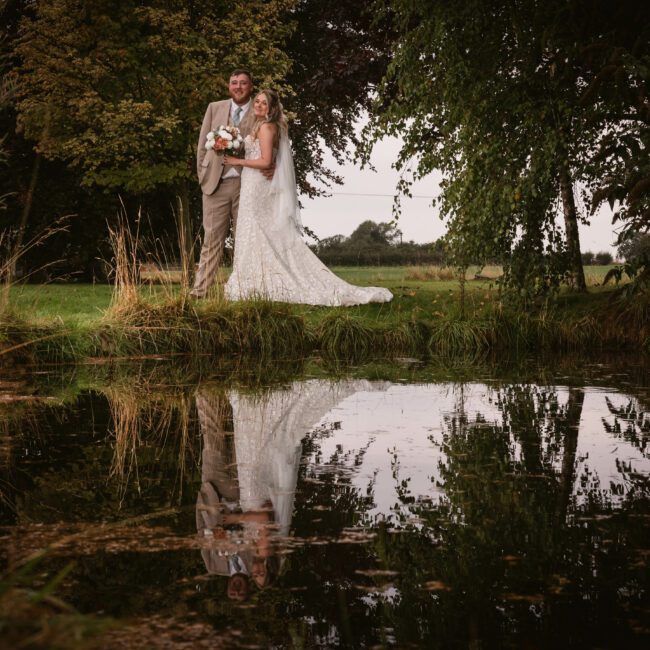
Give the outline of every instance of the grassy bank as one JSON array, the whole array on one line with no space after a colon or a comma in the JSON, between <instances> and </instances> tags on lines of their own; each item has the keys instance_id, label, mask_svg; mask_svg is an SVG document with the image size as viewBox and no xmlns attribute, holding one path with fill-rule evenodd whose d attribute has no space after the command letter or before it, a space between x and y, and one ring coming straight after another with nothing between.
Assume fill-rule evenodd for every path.
<instances>
[{"instance_id":1,"label":"grassy bank","mask_svg":"<svg viewBox=\"0 0 650 650\"><path fill-rule=\"evenodd\" d=\"M0 347L4 359L72 360L90 356L123 356L178 353L188 354L247 353L266 356L292 356L317 352L333 357L358 358L371 355L442 354L500 349L585 349L648 348L650 309L647 300L620 300L615 289L598 286L608 267L587 268L591 286L588 295L562 293L553 301L529 310L510 311L502 305L493 280L499 269L482 270L482 279L470 279L465 283L464 300L461 304L459 284L449 270L432 268L378 267L335 269L340 276L354 284L387 286L396 296L391 303L344 308L325 308L264 302L226 303L217 293L208 300L193 302L182 295L177 285L142 285L116 295L108 285L28 285L11 287L8 308L0 324ZM467 278L475 277L471 269Z\"/></svg>"}]
</instances>

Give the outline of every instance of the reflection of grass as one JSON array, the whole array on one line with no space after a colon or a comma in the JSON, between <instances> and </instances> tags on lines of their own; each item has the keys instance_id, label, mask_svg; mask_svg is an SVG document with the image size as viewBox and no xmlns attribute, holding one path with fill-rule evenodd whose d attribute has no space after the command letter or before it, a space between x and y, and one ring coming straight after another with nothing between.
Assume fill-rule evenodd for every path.
<instances>
[{"instance_id":1,"label":"reflection of grass","mask_svg":"<svg viewBox=\"0 0 650 650\"><path fill-rule=\"evenodd\" d=\"M0 343L4 337L6 346L35 339L46 341L33 354L38 358L77 358L90 354L99 356L174 353L208 354L246 351L267 356L295 356L320 348L329 355L448 353L498 348L550 347L557 349L629 345L642 346L648 338L648 310L635 304L635 318L626 322L622 315L631 307L612 302L613 288L594 285L586 295L562 293L542 311L510 312L502 306L494 280L467 280L463 312L459 304L459 288L457 280L427 279L427 270L397 267L336 268L338 275L355 284L388 286L395 296L391 303L366 305L342 309L271 303L262 300L245 303L226 303L217 291L210 301L190 302L176 284L140 284L130 299L111 303L111 286L72 285L24 286L12 288L10 298L15 324L0 323ZM587 267L590 283L600 281L609 267ZM498 276L499 268L481 269L481 276ZM68 337L55 341L57 331ZM479 268L467 271L472 278ZM437 277L447 277L440 270Z\"/></svg>"},{"instance_id":2,"label":"reflection of grass","mask_svg":"<svg viewBox=\"0 0 650 650\"><path fill-rule=\"evenodd\" d=\"M70 563L43 586L36 588L32 586L38 579L36 575L40 562L45 555L42 551L22 566L13 570L0 578L0 649L28 648L36 650L55 648L65 650L86 647L93 637L107 629L108 620L81 614L68 604L55 596L55 591L72 568Z\"/></svg>"}]
</instances>

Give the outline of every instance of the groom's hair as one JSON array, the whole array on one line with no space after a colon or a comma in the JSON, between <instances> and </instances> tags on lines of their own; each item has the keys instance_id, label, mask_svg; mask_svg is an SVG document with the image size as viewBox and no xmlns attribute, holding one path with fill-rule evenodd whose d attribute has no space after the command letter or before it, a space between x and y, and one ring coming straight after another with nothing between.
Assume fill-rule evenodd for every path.
<instances>
[{"instance_id":1,"label":"groom's hair","mask_svg":"<svg viewBox=\"0 0 650 650\"><path fill-rule=\"evenodd\" d=\"M251 73L249 70L242 68L237 68L231 72L230 77L231 78L235 76L244 75L246 75L249 79L252 85L253 83L253 78Z\"/></svg>"}]
</instances>

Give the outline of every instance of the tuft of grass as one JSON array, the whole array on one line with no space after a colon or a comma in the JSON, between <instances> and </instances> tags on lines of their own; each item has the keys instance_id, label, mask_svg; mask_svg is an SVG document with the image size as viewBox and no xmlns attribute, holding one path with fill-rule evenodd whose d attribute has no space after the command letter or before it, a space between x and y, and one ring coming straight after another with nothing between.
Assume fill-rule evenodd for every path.
<instances>
[{"instance_id":1,"label":"tuft of grass","mask_svg":"<svg viewBox=\"0 0 650 650\"><path fill-rule=\"evenodd\" d=\"M426 345L431 351L448 356L460 353L462 354L479 352L489 348L491 342L490 329L486 321L455 320L444 318L433 323L433 327Z\"/></svg>"},{"instance_id":2,"label":"tuft of grass","mask_svg":"<svg viewBox=\"0 0 650 650\"><path fill-rule=\"evenodd\" d=\"M6 311L0 319L0 363L5 364L33 363L38 361L47 362L66 362L76 360L92 352L91 338L81 328L67 327L60 321L34 322L27 320L12 312Z\"/></svg>"},{"instance_id":3,"label":"tuft of grass","mask_svg":"<svg viewBox=\"0 0 650 650\"><path fill-rule=\"evenodd\" d=\"M102 325L101 336L103 347L108 347L110 354L130 355L137 354L183 353L196 356L224 352L250 353L265 356L292 356L306 352L311 346L304 318L291 310L289 306L258 300L229 303L218 299L198 304L188 301L185 295L178 296L154 302L140 298L135 301L113 307L108 311Z\"/></svg>"},{"instance_id":4,"label":"tuft of grass","mask_svg":"<svg viewBox=\"0 0 650 650\"><path fill-rule=\"evenodd\" d=\"M376 349L374 345L376 339L374 330L364 320L352 316L344 312L335 312L330 314L317 326L315 336L321 351L327 356L358 360L367 356Z\"/></svg>"},{"instance_id":5,"label":"tuft of grass","mask_svg":"<svg viewBox=\"0 0 650 650\"><path fill-rule=\"evenodd\" d=\"M229 322L233 339L239 351L257 353L263 356L293 356L304 353L309 349L310 338L306 328L304 318L292 311L288 305L273 303L267 300L257 299L230 304L224 302L223 318Z\"/></svg>"},{"instance_id":6,"label":"tuft of grass","mask_svg":"<svg viewBox=\"0 0 650 650\"><path fill-rule=\"evenodd\" d=\"M383 335L381 345L382 350L391 355L402 353L417 353L423 350L430 335L429 329L424 323L414 320L403 321L392 327L384 327L382 333Z\"/></svg>"},{"instance_id":7,"label":"tuft of grass","mask_svg":"<svg viewBox=\"0 0 650 650\"><path fill-rule=\"evenodd\" d=\"M43 586L38 588L32 586L37 578L36 573L47 552L40 552L21 566L15 567L0 578L0 629L2 633L0 648L28 648L36 650L43 650L54 648L61 650L70 650L87 647L90 642L113 624L107 619L81 614L70 605L53 594L73 567L72 562L66 566Z\"/></svg>"}]
</instances>

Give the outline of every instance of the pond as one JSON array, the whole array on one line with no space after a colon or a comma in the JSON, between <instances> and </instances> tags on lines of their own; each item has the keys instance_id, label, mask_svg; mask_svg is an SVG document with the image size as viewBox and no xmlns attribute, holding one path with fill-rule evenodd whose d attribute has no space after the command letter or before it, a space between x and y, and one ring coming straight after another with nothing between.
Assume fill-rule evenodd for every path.
<instances>
[{"instance_id":1,"label":"pond","mask_svg":"<svg viewBox=\"0 0 650 650\"><path fill-rule=\"evenodd\" d=\"M646 647L650 639L648 556L650 549L650 374L642 359L616 358L596 360L541 359L479 363L423 362L407 359L341 370L312 359L267 377L247 369L194 373L178 371L172 361L27 371L0 382L2 478L2 560L9 574L40 549L48 549L26 576L34 589L45 587L60 573L55 596L82 612L114 621L100 636L99 647L450 648L581 648Z\"/></svg>"}]
</instances>

